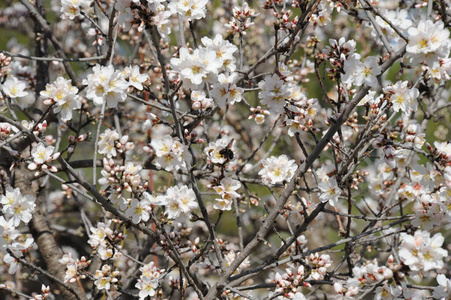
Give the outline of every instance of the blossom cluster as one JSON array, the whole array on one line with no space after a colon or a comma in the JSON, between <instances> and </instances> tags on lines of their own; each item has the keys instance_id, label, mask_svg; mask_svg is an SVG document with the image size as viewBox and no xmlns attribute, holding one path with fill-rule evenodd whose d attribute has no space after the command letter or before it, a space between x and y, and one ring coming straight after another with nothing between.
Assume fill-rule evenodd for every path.
<instances>
[{"instance_id":1,"label":"blossom cluster","mask_svg":"<svg viewBox=\"0 0 451 300\"><path fill-rule=\"evenodd\" d=\"M443 259L448 256L448 251L442 248L441 247L445 240L440 232L431 237L429 232L420 230L417 230L413 236L406 233L401 233L400 238L401 242L399 251L399 255L404 264L408 266L413 271L418 271L427 272L431 270L440 270L444 265Z\"/></svg>"},{"instance_id":2,"label":"blossom cluster","mask_svg":"<svg viewBox=\"0 0 451 300\"><path fill-rule=\"evenodd\" d=\"M179 49L179 58L171 58L171 64L173 69L179 76L182 81L185 88L189 88L194 90L202 88L205 83L215 84L221 72L234 72L236 68L234 54L238 48L228 41L223 39L222 35L216 35L214 40L204 36L201 40L204 47L199 47L195 49L191 53L190 49L184 47ZM219 89L222 87L217 85L214 89ZM230 86L227 92L230 95ZM218 95L218 91L213 94ZM235 99L233 96L229 98ZM234 89L232 84L232 90Z\"/></svg>"},{"instance_id":3,"label":"blossom cluster","mask_svg":"<svg viewBox=\"0 0 451 300\"><path fill-rule=\"evenodd\" d=\"M44 102L45 104L50 105L55 104L54 113L58 113L61 112L61 118L63 121L67 121L71 120L73 115L72 112L74 110L81 109L81 102L77 94L79 89L71 85L71 80L67 80L62 77L58 77L52 84L47 84L45 90L41 91L40 95L45 99Z\"/></svg>"},{"instance_id":4,"label":"blossom cluster","mask_svg":"<svg viewBox=\"0 0 451 300\"><path fill-rule=\"evenodd\" d=\"M120 242L124 239L124 236L119 232L110 228L112 222L110 219L107 223L99 222L96 227L90 227L91 234L89 236L88 244L95 250L99 257L103 260L108 260L117 257L121 255L121 253L115 250L121 248Z\"/></svg>"},{"instance_id":5,"label":"blossom cluster","mask_svg":"<svg viewBox=\"0 0 451 300\"><path fill-rule=\"evenodd\" d=\"M278 157L273 156L266 159L262 162L263 168L259 172L259 174L262 178L263 182L269 184L273 184L282 183L291 179L294 175L298 167L294 160L289 160L286 155L282 155Z\"/></svg>"},{"instance_id":6,"label":"blossom cluster","mask_svg":"<svg viewBox=\"0 0 451 300\"><path fill-rule=\"evenodd\" d=\"M186 167L186 161L190 160L187 149L179 140L173 138L169 135L166 135L160 139L155 139L149 144L153 149L156 156L155 165L168 171L175 170Z\"/></svg>"},{"instance_id":7,"label":"blossom cluster","mask_svg":"<svg viewBox=\"0 0 451 300\"><path fill-rule=\"evenodd\" d=\"M0 249L4 254L3 258L4 262L10 265L9 270L9 274L14 274L18 267L18 261L7 251L12 251L15 255L20 256L21 251L25 251L33 245L34 239L25 235L21 234L18 228L21 223L26 225L31 221L33 212L36 206L35 201L35 197L30 195L22 195L22 194L19 188L6 187L4 195L0 195L0 203L2 206L1 210L2 214L0 217Z\"/></svg>"},{"instance_id":8,"label":"blossom cluster","mask_svg":"<svg viewBox=\"0 0 451 300\"><path fill-rule=\"evenodd\" d=\"M87 268L91 263L91 260L87 260L84 256L79 259L74 260L72 257L71 253L65 253L59 261L59 263L64 264L66 269L65 273L64 282L75 282L78 280L87 278L85 272Z\"/></svg>"},{"instance_id":9,"label":"blossom cluster","mask_svg":"<svg viewBox=\"0 0 451 300\"><path fill-rule=\"evenodd\" d=\"M451 147L449 125L451 63L450 6L446 1L295 1L119 0L115 1L55 0L45 15L40 4L25 1L0 9L0 26L18 36L0 47L0 298L12 292L30 299L52 299L49 287L18 282L41 282L41 273L75 298L242 299L307 299L321 295L329 299L447 299L451 297L447 245L451 215ZM65 253L62 258L45 249L42 244L54 245ZM37 235L38 229L50 230L53 234Z\"/></svg>"},{"instance_id":10,"label":"blossom cluster","mask_svg":"<svg viewBox=\"0 0 451 300\"><path fill-rule=\"evenodd\" d=\"M155 291L159 286L159 280L162 275L165 271L164 269L159 269L154 266L154 262L150 262L139 269L141 271L141 275L137 282L135 286L139 289L139 298L144 299L147 297L151 297L155 295L156 291Z\"/></svg>"},{"instance_id":11,"label":"blossom cluster","mask_svg":"<svg viewBox=\"0 0 451 300\"><path fill-rule=\"evenodd\" d=\"M165 213L169 219L175 219L181 217L185 217L193 210L198 208L198 205L194 191L186 186L179 187L175 186L167 189L166 194L157 196L153 199L152 204L166 207L165 208ZM151 197L150 195L147 197Z\"/></svg>"},{"instance_id":12,"label":"blossom cluster","mask_svg":"<svg viewBox=\"0 0 451 300\"><path fill-rule=\"evenodd\" d=\"M234 199L239 199L240 195L237 191L241 187L241 183L237 180L233 179L229 177L224 177L219 183L219 185L213 186L213 189L219 194L221 198L214 199L217 201L213 207L216 209L225 210L231 210L232 204Z\"/></svg>"},{"instance_id":13,"label":"blossom cluster","mask_svg":"<svg viewBox=\"0 0 451 300\"><path fill-rule=\"evenodd\" d=\"M143 89L142 83L147 80L147 76L143 74L140 74L138 66L130 67L125 68L122 72L114 69L112 65L105 66L97 65L92 69L93 73L88 75L86 79L83 80L83 85L86 85L86 97L92 100L96 106L101 106L105 103L108 108L112 108L117 106L119 102L124 102L127 97L127 89L132 86L138 89Z\"/></svg>"}]
</instances>

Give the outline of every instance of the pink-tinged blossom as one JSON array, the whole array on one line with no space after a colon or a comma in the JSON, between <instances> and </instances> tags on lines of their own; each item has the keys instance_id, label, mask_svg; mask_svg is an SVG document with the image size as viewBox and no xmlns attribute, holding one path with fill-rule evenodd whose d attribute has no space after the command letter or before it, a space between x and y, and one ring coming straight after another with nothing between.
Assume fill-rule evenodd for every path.
<instances>
[{"instance_id":1,"label":"pink-tinged blossom","mask_svg":"<svg viewBox=\"0 0 451 300\"><path fill-rule=\"evenodd\" d=\"M19 130L14 126L13 126L8 123L4 122L0 122L0 140L4 140L9 136L12 131L16 133Z\"/></svg>"},{"instance_id":2,"label":"pink-tinged blossom","mask_svg":"<svg viewBox=\"0 0 451 300\"><path fill-rule=\"evenodd\" d=\"M8 76L6 80L2 85L2 89L5 94L9 97L15 99L13 98L18 98L27 96L28 94L29 93L24 90L27 88L27 84L25 82L21 81L16 77L14 76Z\"/></svg>"},{"instance_id":3,"label":"pink-tinged blossom","mask_svg":"<svg viewBox=\"0 0 451 300\"><path fill-rule=\"evenodd\" d=\"M441 21L434 22L429 19L427 20L422 20L419 22L417 27L412 27L408 29L409 41L406 49L407 53L413 57L415 61L419 62L424 61L430 66L440 58L447 58L451 47L451 41L449 38L449 30L444 27L444 23Z\"/></svg>"},{"instance_id":4,"label":"pink-tinged blossom","mask_svg":"<svg viewBox=\"0 0 451 300\"><path fill-rule=\"evenodd\" d=\"M441 142L435 141L434 144L435 149L440 158L446 161L451 161L451 143L447 142Z\"/></svg>"},{"instance_id":5,"label":"pink-tinged blossom","mask_svg":"<svg viewBox=\"0 0 451 300\"><path fill-rule=\"evenodd\" d=\"M282 81L276 73L271 76L266 76L263 81L259 81L258 85L261 90L258 94L261 104L267 105L269 110L273 113L278 114L283 114L286 103L286 99L290 96L290 92L287 86L283 80Z\"/></svg>"},{"instance_id":6,"label":"pink-tinged blossom","mask_svg":"<svg viewBox=\"0 0 451 300\"><path fill-rule=\"evenodd\" d=\"M360 54L354 53L345 61L344 65L344 69L345 73L342 77L342 81L347 84L352 84L356 86L360 86L364 84L374 88L378 86L377 76L381 74L381 69L377 62L377 58L373 56L366 58L363 63L360 61L361 57Z\"/></svg>"},{"instance_id":7,"label":"pink-tinged blossom","mask_svg":"<svg viewBox=\"0 0 451 300\"><path fill-rule=\"evenodd\" d=\"M392 85L388 86L384 88L384 92L390 94L390 100L393 105L393 109L397 112L401 110L405 114L409 114L413 111L416 111L418 106L417 98L419 97L419 92L417 88L408 88L408 82L406 81L403 82L399 81Z\"/></svg>"},{"instance_id":8,"label":"pink-tinged blossom","mask_svg":"<svg viewBox=\"0 0 451 300\"><path fill-rule=\"evenodd\" d=\"M243 2L242 7L233 7L233 15L234 19L232 19L229 23L224 25L226 27L233 33L239 33L246 36L246 30L251 26L255 24L250 20L258 15L254 9L250 8L247 2Z\"/></svg>"},{"instance_id":9,"label":"pink-tinged blossom","mask_svg":"<svg viewBox=\"0 0 451 300\"><path fill-rule=\"evenodd\" d=\"M448 255L448 251L442 248L441 247L444 241L442 234L438 233L431 237L429 232L420 230L417 230L413 236L406 233L400 233L400 240L401 242L399 252L399 256L404 264L410 267L411 271L421 271L438 270L444 267L443 259Z\"/></svg>"},{"instance_id":10,"label":"pink-tinged blossom","mask_svg":"<svg viewBox=\"0 0 451 300\"><path fill-rule=\"evenodd\" d=\"M212 108L214 103L212 99L207 97L205 92L201 90L199 91L192 91L191 93L192 109L194 110Z\"/></svg>"},{"instance_id":11,"label":"pink-tinged blossom","mask_svg":"<svg viewBox=\"0 0 451 300\"><path fill-rule=\"evenodd\" d=\"M392 270L385 266L379 266L376 260L373 261L361 266L356 266L352 269L353 277L348 279L347 284L350 286L361 286L365 284L373 284L379 282L383 280L388 280L392 278L394 274Z\"/></svg>"},{"instance_id":12,"label":"pink-tinged blossom","mask_svg":"<svg viewBox=\"0 0 451 300\"><path fill-rule=\"evenodd\" d=\"M54 108L54 112L57 113L61 112L61 119L64 121L68 121L72 119L72 110L80 109L81 105L78 94L78 88L77 88L71 84L71 80L67 80L62 77L58 77L54 82L46 85L46 89L39 94L45 99L45 104L55 104Z\"/></svg>"},{"instance_id":13,"label":"pink-tinged blossom","mask_svg":"<svg viewBox=\"0 0 451 300\"><path fill-rule=\"evenodd\" d=\"M17 259L16 259L8 253L4 255L3 260L5 263L9 265L8 273L11 274L15 274L15 271L16 273L18 266L19 268L19 263Z\"/></svg>"},{"instance_id":14,"label":"pink-tinged blossom","mask_svg":"<svg viewBox=\"0 0 451 300\"><path fill-rule=\"evenodd\" d=\"M284 181L288 181L292 178L298 167L295 160L289 160L286 155L282 155L278 157L272 156L262 161L263 168L258 174L262 177L262 181L266 184L272 184L283 183Z\"/></svg>"},{"instance_id":15,"label":"pink-tinged blossom","mask_svg":"<svg viewBox=\"0 0 451 300\"><path fill-rule=\"evenodd\" d=\"M163 269L159 269L155 267L153 262L150 262L139 269L142 273L135 286L139 291L139 295L140 300L144 300L148 297L154 296L159 285L158 282L165 270Z\"/></svg>"},{"instance_id":16,"label":"pink-tinged blossom","mask_svg":"<svg viewBox=\"0 0 451 300\"><path fill-rule=\"evenodd\" d=\"M119 102L124 102L127 97L127 92L128 84L122 73L123 72L115 71L113 65L105 66L96 65L93 69L93 74L89 74L87 78L82 81L82 85L87 85L86 92L86 97L92 100L96 106L102 106L106 101L106 106L109 108L116 108Z\"/></svg>"},{"instance_id":17,"label":"pink-tinged blossom","mask_svg":"<svg viewBox=\"0 0 451 300\"><path fill-rule=\"evenodd\" d=\"M309 277L306 279L311 280L323 280L325 277L327 273L327 269L332 265L332 261L330 257L330 255L326 254L319 255L317 252L308 256L307 257L307 261L309 265L311 268Z\"/></svg>"},{"instance_id":18,"label":"pink-tinged blossom","mask_svg":"<svg viewBox=\"0 0 451 300\"><path fill-rule=\"evenodd\" d=\"M312 128L313 124L313 120L317 113L316 105L317 103L317 99L307 99L304 94L300 91L299 87L290 85L289 89L292 94L289 98L289 103L287 107L292 113L293 117L286 120L285 124L288 129L288 135L293 136L297 133L307 131Z\"/></svg>"}]
</instances>

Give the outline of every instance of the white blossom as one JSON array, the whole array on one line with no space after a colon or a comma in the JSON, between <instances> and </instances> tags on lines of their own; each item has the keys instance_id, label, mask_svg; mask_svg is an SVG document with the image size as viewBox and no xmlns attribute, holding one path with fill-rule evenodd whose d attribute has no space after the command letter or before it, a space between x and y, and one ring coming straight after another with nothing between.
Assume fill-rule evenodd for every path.
<instances>
[{"instance_id":1,"label":"white blossom","mask_svg":"<svg viewBox=\"0 0 451 300\"><path fill-rule=\"evenodd\" d=\"M428 65L432 66L433 62L438 60L440 58L447 58L451 47L451 41L449 38L449 30L444 27L444 23L441 21L434 22L432 20L428 19L419 22L417 27L411 27L408 29L409 41L406 50L416 61L425 61Z\"/></svg>"},{"instance_id":2,"label":"white blossom","mask_svg":"<svg viewBox=\"0 0 451 300\"><path fill-rule=\"evenodd\" d=\"M266 76L263 81L260 81L258 85L261 90L258 94L258 96L261 100L261 103L268 106L269 110L274 113L279 114L283 113L286 103L286 99L290 96L290 92L287 85L282 81L276 73L271 76Z\"/></svg>"},{"instance_id":3,"label":"white blossom","mask_svg":"<svg viewBox=\"0 0 451 300\"><path fill-rule=\"evenodd\" d=\"M329 180L325 182L321 182L318 186L321 192L320 197L321 202L326 202L330 201L331 206L336 206L338 202L338 199L342 192L342 191L339 187L337 182L335 178L330 178Z\"/></svg>"},{"instance_id":4,"label":"white blossom","mask_svg":"<svg viewBox=\"0 0 451 300\"><path fill-rule=\"evenodd\" d=\"M86 92L86 97L92 100L96 106L102 106L106 101L106 106L109 108L116 108L119 102L124 102L127 97L127 93L128 84L124 77L123 72L115 71L113 65L104 66L96 65L93 69L93 74L89 74L87 78L82 81L82 85L87 85Z\"/></svg>"},{"instance_id":5,"label":"white blossom","mask_svg":"<svg viewBox=\"0 0 451 300\"><path fill-rule=\"evenodd\" d=\"M15 99L13 98L18 98L27 96L28 94L29 93L24 90L27 88L27 84L24 82L19 80L17 77L13 76L8 76L5 82L3 83L2 88L3 92L9 97Z\"/></svg>"},{"instance_id":6,"label":"white blossom","mask_svg":"<svg viewBox=\"0 0 451 300\"><path fill-rule=\"evenodd\" d=\"M36 206L35 201L35 197L30 195L22 195L19 188L8 187L5 191L5 195L0 195L0 202L3 206L2 208L2 212L13 221L14 226L17 227L20 223L20 221L25 222L23 223L28 224L32 217L32 213Z\"/></svg>"},{"instance_id":7,"label":"white blossom","mask_svg":"<svg viewBox=\"0 0 451 300\"><path fill-rule=\"evenodd\" d=\"M281 183L285 181L289 181L293 176L298 167L294 160L289 160L286 155L282 155L278 157L272 156L262 161L263 169L258 173L262 178L263 182L267 184L274 184Z\"/></svg>"}]
</instances>

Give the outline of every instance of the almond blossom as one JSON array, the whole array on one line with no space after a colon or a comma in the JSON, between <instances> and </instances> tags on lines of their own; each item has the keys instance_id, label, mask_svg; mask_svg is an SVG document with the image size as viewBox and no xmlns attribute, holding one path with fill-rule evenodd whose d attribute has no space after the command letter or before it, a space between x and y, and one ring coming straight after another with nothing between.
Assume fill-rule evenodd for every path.
<instances>
[{"instance_id":1,"label":"almond blossom","mask_svg":"<svg viewBox=\"0 0 451 300\"><path fill-rule=\"evenodd\" d=\"M190 159L188 158L186 146L182 145L177 139L173 139L170 135L166 135L161 139L154 139L149 145L154 149L156 156L155 164L159 167L163 168L168 171L177 170L181 168L186 166L185 161Z\"/></svg>"},{"instance_id":2,"label":"almond blossom","mask_svg":"<svg viewBox=\"0 0 451 300\"><path fill-rule=\"evenodd\" d=\"M83 13L88 13L92 2L91 0L61 0L61 9L62 15L60 16L64 19L67 18L71 20L72 20L76 17L80 16Z\"/></svg>"},{"instance_id":3,"label":"almond blossom","mask_svg":"<svg viewBox=\"0 0 451 300\"><path fill-rule=\"evenodd\" d=\"M224 177L226 178L221 179L220 184L216 186L213 186L213 188L221 197L220 199L216 199L217 202L213 205L215 209L226 210L230 210L234 199L240 197L240 194L236 192L241 186L240 182L229 177Z\"/></svg>"},{"instance_id":4,"label":"almond blossom","mask_svg":"<svg viewBox=\"0 0 451 300\"><path fill-rule=\"evenodd\" d=\"M441 247L444 241L444 238L440 232L431 237L429 232L420 230L417 230L413 236L406 233L401 233L400 238L401 242L399 251L399 255L404 264L408 266L413 271L422 271L437 270L441 269L444 265L443 259L448 255L448 251L442 248Z\"/></svg>"},{"instance_id":5,"label":"almond blossom","mask_svg":"<svg viewBox=\"0 0 451 300\"><path fill-rule=\"evenodd\" d=\"M354 53L345 61L344 66L344 71L345 73L342 78L343 82L347 84L353 84L359 86L365 84L373 88L378 86L377 76L381 73L381 69L377 62L377 58L373 56L365 58L363 63L360 61L361 55L357 53Z\"/></svg>"},{"instance_id":6,"label":"almond blossom","mask_svg":"<svg viewBox=\"0 0 451 300\"><path fill-rule=\"evenodd\" d=\"M79 89L71 85L71 80L67 80L62 77L58 77L52 84L47 84L45 90L41 91L40 95L45 99L45 104L55 104L54 110L55 114L61 112L61 119L64 121L68 121L72 119L72 111L81 108L81 103L77 94Z\"/></svg>"},{"instance_id":7,"label":"almond blossom","mask_svg":"<svg viewBox=\"0 0 451 300\"><path fill-rule=\"evenodd\" d=\"M135 286L139 291L139 296L140 300L143 300L149 297L155 296L156 290L159 286L159 282L158 282L165 270L163 269L159 269L154 266L154 262L150 262L139 269L142 273Z\"/></svg>"},{"instance_id":8,"label":"almond blossom","mask_svg":"<svg viewBox=\"0 0 451 300\"><path fill-rule=\"evenodd\" d=\"M263 182L270 184L274 184L281 183L285 181L289 181L292 178L298 167L294 160L289 160L286 155L282 155L278 157L272 156L262 161L263 169L258 173L262 178Z\"/></svg>"},{"instance_id":9,"label":"almond blossom","mask_svg":"<svg viewBox=\"0 0 451 300\"><path fill-rule=\"evenodd\" d=\"M127 217L131 217L132 218L132 222L136 224L140 223L141 221L145 222L149 220L150 216L149 212L150 208L150 201L144 198L141 200L133 199L130 203L130 207L127 209L125 213Z\"/></svg>"},{"instance_id":10,"label":"almond blossom","mask_svg":"<svg viewBox=\"0 0 451 300\"><path fill-rule=\"evenodd\" d=\"M264 80L259 82L259 86L261 90L258 94L258 96L261 100L261 104L267 105L269 110L273 113L278 114L283 113L286 103L286 98L288 98L290 94L288 87L283 80L281 80L277 74L270 76L266 76Z\"/></svg>"},{"instance_id":11,"label":"almond blossom","mask_svg":"<svg viewBox=\"0 0 451 300\"><path fill-rule=\"evenodd\" d=\"M186 88L196 89L200 88L202 84L214 80L223 64L222 59L217 57L216 51L208 48L201 47L196 49L190 54L188 48L180 48L180 58L171 58L171 64L173 67L174 71L178 72L183 83Z\"/></svg>"},{"instance_id":12,"label":"almond blossom","mask_svg":"<svg viewBox=\"0 0 451 300\"><path fill-rule=\"evenodd\" d=\"M323 202L328 202L330 201L331 206L336 206L338 203L338 199L342 192L342 191L339 187L337 182L335 178L331 178L327 180L329 181L321 182L318 186L321 192L320 199Z\"/></svg>"},{"instance_id":13,"label":"almond blossom","mask_svg":"<svg viewBox=\"0 0 451 300\"><path fill-rule=\"evenodd\" d=\"M5 216L12 220L14 226L17 227L21 221L28 225L32 217L32 213L36 206L35 201L35 197L30 195L22 195L18 188L7 187L5 191L5 195L0 195L0 202L2 205L2 211Z\"/></svg>"},{"instance_id":14,"label":"almond blossom","mask_svg":"<svg viewBox=\"0 0 451 300\"><path fill-rule=\"evenodd\" d=\"M207 0L174 0L176 1L171 1L168 7L173 14L177 13L183 16L188 20L196 20L204 18L206 15L206 6L208 2Z\"/></svg>"},{"instance_id":15,"label":"almond blossom","mask_svg":"<svg viewBox=\"0 0 451 300\"><path fill-rule=\"evenodd\" d=\"M428 19L429 20L421 20L416 27L413 26L409 28L408 32L409 38L409 42L406 49L409 54L417 61L424 61L431 66L433 62L440 58L447 58L451 47L451 41L449 38L450 33L448 29L444 28L444 23L441 21L434 22Z\"/></svg>"},{"instance_id":16,"label":"almond blossom","mask_svg":"<svg viewBox=\"0 0 451 300\"><path fill-rule=\"evenodd\" d=\"M418 105L417 98L419 97L419 93L418 89L414 88L407 88L408 82L406 81L403 82L399 81L394 84L395 85L388 86L384 88L384 92L388 93L390 97L390 101L391 101L393 105L393 109L397 112L401 110L403 113L408 114L412 112L417 110Z\"/></svg>"},{"instance_id":17,"label":"almond blossom","mask_svg":"<svg viewBox=\"0 0 451 300\"><path fill-rule=\"evenodd\" d=\"M39 169L38 170L39 173L41 169L49 169L52 173L58 170L53 166L48 166L47 164L55 160L60 156L60 152L54 152L55 148L52 146L46 146L41 142L31 149L31 155L34 161L28 164L28 169L33 170Z\"/></svg>"},{"instance_id":18,"label":"almond blossom","mask_svg":"<svg viewBox=\"0 0 451 300\"><path fill-rule=\"evenodd\" d=\"M440 274L438 275L437 275L436 279L439 285L435 288L434 289L433 296L435 299L439 299L443 300L448 299L451 295L451 280L447 278L444 274Z\"/></svg>"},{"instance_id":19,"label":"almond blossom","mask_svg":"<svg viewBox=\"0 0 451 300\"><path fill-rule=\"evenodd\" d=\"M165 206L165 211L169 219L175 219L181 216L185 216L193 210L198 208L198 205L194 191L186 186L179 187L175 186L168 188L165 195L161 195L156 198L155 204Z\"/></svg>"},{"instance_id":20,"label":"almond blossom","mask_svg":"<svg viewBox=\"0 0 451 300\"><path fill-rule=\"evenodd\" d=\"M140 90L144 89L142 84L148 79L148 75L140 73L139 66L135 65L136 66L130 66L125 68L123 71L124 76L128 82L129 86L133 86L135 88L139 90Z\"/></svg>"},{"instance_id":21,"label":"almond blossom","mask_svg":"<svg viewBox=\"0 0 451 300\"><path fill-rule=\"evenodd\" d=\"M218 77L218 83L214 84L212 88L211 94L221 108L224 107L226 103L232 104L232 105L236 102L241 102L242 99L243 89L238 87L233 83L236 79L238 77L238 73L233 73L229 77L222 73Z\"/></svg>"},{"instance_id":22,"label":"almond blossom","mask_svg":"<svg viewBox=\"0 0 451 300\"><path fill-rule=\"evenodd\" d=\"M230 161L230 158L224 155L224 149L229 149L233 154L236 150L235 149L235 144L231 138L227 136L224 136L214 142L210 142L206 148L204 149L204 153L207 154L207 160L214 164L222 165Z\"/></svg>"},{"instance_id":23,"label":"almond blossom","mask_svg":"<svg viewBox=\"0 0 451 300\"><path fill-rule=\"evenodd\" d=\"M105 132L100 135L98 145L99 143L99 147L98 151L100 154L104 154L108 157L115 157L117 154L115 146L116 141L119 140L119 134L114 130L106 129Z\"/></svg>"},{"instance_id":24,"label":"almond blossom","mask_svg":"<svg viewBox=\"0 0 451 300\"><path fill-rule=\"evenodd\" d=\"M29 93L24 90L27 88L27 84L25 82L21 81L16 77L14 76L8 76L6 80L2 85L2 89L5 94L9 97L14 99L27 96L28 94Z\"/></svg>"},{"instance_id":25,"label":"almond blossom","mask_svg":"<svg viewBox=\"0 0 451 300\"><path fill-rule=\"evenodd\" d=\"M93 69L93 74L89 74L86 79L82 80L83 85L87 85L86 92L86 97L92 100L96 106L101 106L105 103L108 108L112 108L117 106L119 102L124 102L127 97L126 90L127 92L128 84L122 72L116 71L112 65L104 66L96 65Z\"/></svg>"}]
</instances>

